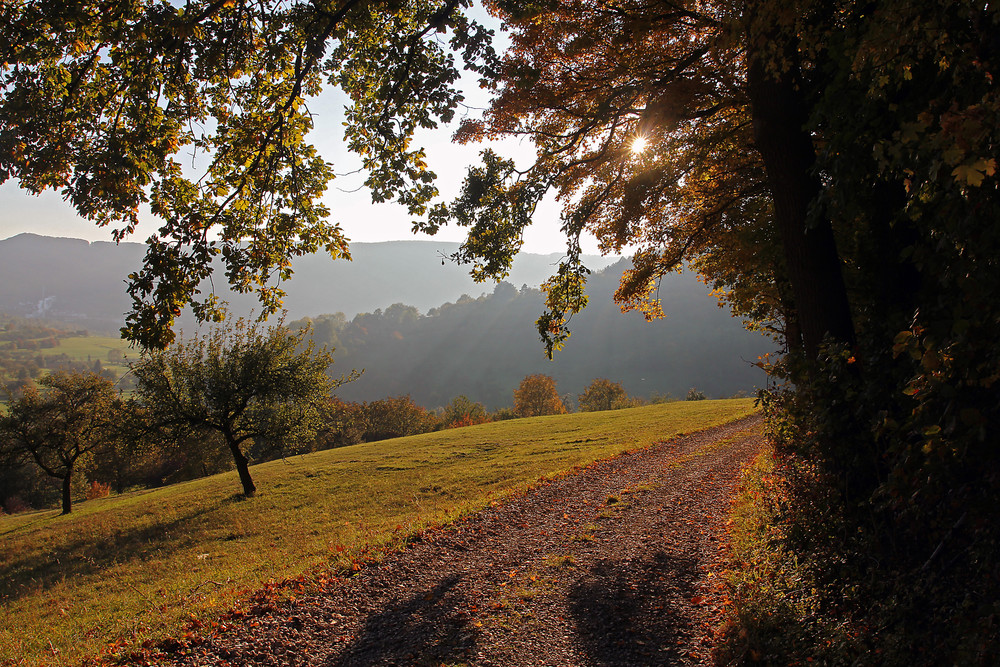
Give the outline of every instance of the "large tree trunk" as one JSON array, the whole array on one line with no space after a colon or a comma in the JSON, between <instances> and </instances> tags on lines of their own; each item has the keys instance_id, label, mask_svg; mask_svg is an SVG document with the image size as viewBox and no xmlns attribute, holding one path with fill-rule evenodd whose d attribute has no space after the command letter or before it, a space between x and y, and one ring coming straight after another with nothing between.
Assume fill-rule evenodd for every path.
<instances>
[{"instance_id":1,"label":"large tree trunk","mask_svg":"<svg viewBox=\"0 0 1000 667\"><path fill-rule=\"evenodd\" d=\"M243 489L244 496L249 498L254 496L256 491L256 487L249 473L249 463L248 459L241 450L240 445L230 433L224 433L225 438L233 456L234 460Z\"/></svg>"},{"instance_id":2,"label":"large tree trunk","mask_svg":"<svg viewBox=\"0 0 1000 667\"><path fill-rule=\"evenodd\" d=\"M71 493L72 468L71 466L67 467L66 476L62 478L62 515L67 515L71 513L72 506Z\"/></svg>"},{"instance_id":3,"label":"large tree trunk","mask_svg":"<svg viewBox=\"0 0 1000 667\"><path fill-rule=\"evenodd\" d=\"M910 257L904 257L903 249L918 244L919 234L911 220L899 219L899 213L905 209L906 194L903 182L879 181L871 189L869 206L872 212L869 236L870 249L864 259L866 265L874 267L871 287L875 297L874 308L886 315L879 324L885 327L885 332L891 337L911 324L917 305L922 282L922 275Z\"/></svg>"},{"instance_id":4,"label":"large tree trunk","mask_svg":"<svg viewBox=\"0 0 1000 667\"><path fill-rule=\"evenodd\" d=\"M749 53L747 81L752 113L755 144L763 159L768 184L773 196L775 221L782 241L797 319L802 338L803 350L810 361L815 360L824 337L829 334L833 339L851 345L854 341L853 323L830 220L822 217L809 221L808 209L822 189L818 177L812 173L815 165L815 151L805 126L807 118L800 89L796 84L794 67L779 76L772 75L754 53Z\"/></svg>"}]
</instances>

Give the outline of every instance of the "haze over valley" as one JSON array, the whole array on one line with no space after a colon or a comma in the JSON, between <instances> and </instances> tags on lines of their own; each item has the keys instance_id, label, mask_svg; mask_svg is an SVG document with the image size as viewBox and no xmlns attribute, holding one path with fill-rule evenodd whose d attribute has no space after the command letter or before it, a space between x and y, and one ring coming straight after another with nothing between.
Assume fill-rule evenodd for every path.
<instances>
[{"instance_id":1,"label":"haze over valley","mask_svg":"<svg viewBox=\"0 0 1000 667\"><path fill-rule=\"evenodd\" d=\"M536 286L550 275L560 256L520 254L506 283L475 284L464 268L446 259L458 245L425 240L352 244L353 262L316 255L296 260L294 278L285 284L289 324L313 323L316 342L335 348L335 374L364 369L363 377L338 389L339 398L356 401L408 394L419 404L429 408L444 406L456 395L465 395L491 409L511 405L513 388L528 374L543 373L556 378L559 392L571 400L598 376L622 383L631 396L681 398L692 386L714 398L751 392L766 380L763 372L751 365L759 355L775 350L774 342L747 330L718 305L705 286L690 273L669 276L659 290L667 318L647 323L638 313L621 313L611 298L626 262L592 255L585 259L595 271L588 284L589 306L569 323L573 336L552 362L547 360L533 322L543 312L543 296ZM23 317L44 317L97 333L116 333L130 304L123 280L141 263L146 246L132 243L116 244L22 234L0 242L0 312ZM220 292L235 314L248 315L255 306L254 296ZM185 317L180 327L193 330L193 319Z\"/></svg>"}]
</instances>

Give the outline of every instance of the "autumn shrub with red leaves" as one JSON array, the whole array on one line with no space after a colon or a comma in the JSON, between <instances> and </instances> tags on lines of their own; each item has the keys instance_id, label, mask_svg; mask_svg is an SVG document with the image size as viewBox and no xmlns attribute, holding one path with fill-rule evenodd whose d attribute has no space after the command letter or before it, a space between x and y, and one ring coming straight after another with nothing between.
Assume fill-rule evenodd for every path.
<instances>
[{"instance_id":1,"label":"autumn shrub with red leaves","mask_svg":"<svg viewBox=\"0 0 1000 667\"><path fill-rule=\"evenodd\" d=\"M95 480L93 480L87 490L86 495L86 499L89 500L108 497L111 492L111 484L103 484Z\"/></svg>"},{"instance_id":2,"label":"autumn shrub with red leaves","mask_svg":"<svg viewBox=\"0 0 1000 667\"><path fill-rule=\"evenodd\" d=\"M461 417L445 425L444 428L458 428L486 423L487 423L491 420L486 416L480 416L464 415Z\"/></svg>"},{"instance_id":3,"label":"autumn shrub with red leaves","mask_svg":"<svg viewBox=\"0 0 1000 667\"><path fill-rule=\"evenodd\" d=\"M444 409L441 420L442 428L455 428L485 423L491 421L491 419L482 403L473 401L464 395L456 396Z\"/></svg>"}]
</instances>

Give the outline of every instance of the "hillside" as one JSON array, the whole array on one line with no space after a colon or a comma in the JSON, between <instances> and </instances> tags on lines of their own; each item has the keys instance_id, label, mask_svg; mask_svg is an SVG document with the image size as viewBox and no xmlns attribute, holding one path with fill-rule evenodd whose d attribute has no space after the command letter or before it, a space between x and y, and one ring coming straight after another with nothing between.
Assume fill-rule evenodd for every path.
<instances>
[{"instance_id":1,"label":"hillside","mask_svg":"<svg viewBox=\"0 0 1000 667\"><path fill-rule=\"evenodd\" d=\"M549 479L625 452L643 449L673 437L726 423L753 412L752 400L681 402L614 411L522 419L335 449L254 466L261 493L249 500L232 494L238 486L233 472L162 488L81 502L71 516L57 516L57 510L0 516L0 536L6 557L0 561L0 613L19 622L0 625L0 664L71 664L101 651L136 648L149 639L181 635L181 626L206 629L228 608L254 609L253 590L276 591L274 583L289 579L285 593L295 595L344 574L421 535L433 536L433 528L526 490L543 479ZM713 449L704 447L691 455L671 457L680 466ZM643 474L657 476L664 466L640 466Z\"/></svg>"},{"instance_id":2,"label":"hillside","mask_svg":"<svg viewBox=\"0 0 1000 667\"><path fill-rule=\"evenodd\" d=\"M743 328L691 274L670 275L661 285L660 295L666 318L647 323L639 313L621 313L612 298L625 261L592 276L587 286L591 304L570 323L573 334L564 350L557 352L552 362L546 359L534 322L544 309L541 291L501 283L492 294L445 304L422 315L416 308L398 303L383 311L359 315L349 321L340 315L311 318L317 342L335 349L335 373L339 375L353 369L366 369L362 378L337 390L340 397L349 400L373 400L387 395L410 394L417 403L432 408L446 405L455 395L466 395L491 409L512 405L512 392L524 376L535 373L551 375L571 404L593 378L603 377L622 384L629 394L649 398L657 394L683 397L692 386L714 397L726 397L764 385L765 373L752 365L759 355L775 350L773 342Z\"/></svg>"},{"instance_id":3,"label":"hillside","mask_svg":"<svg viewBox=\"0 0 1000 667\"><path fill-rule=\"evenodd\" d=\"M692 274L668 275L659 292L667 318L647 324L638 313L621 313L611 300L626 259L592 276L589 284L590 306L571 321L572 338L552 362L545 359L534 322L544 309L541 292L534 287L549 275L558 256L521 255L508 283L476 285L462 268L441 259L457 245L424 241L354 244L352 263L313 256L298 260L286 303L290 320L313 321L319 343L335 348L336 374L364 368L363 378L341 388L339 395L346 400L373 400L391 395L411 394L416 402L429 408L441 407L460 394L493 408L512 405L512 392L523 377L536 372L554 376L561 392L571 400L598 376L622 383L630 394L648 398L656 394L682 397L692 386L716 398L752 391L766 380L762 372L751 365L759 355L775 350L773 342L746 330L724 310ZM143 259L144 245L93 243L23 234L0 242L0 313L41 315L99 332L116 332L129 305L122 278ZM236 314L250 312L254 302L250 296L231 296ZM601 267L607 258L589 257L590 264Z\"/></svg>"}]
</instances>

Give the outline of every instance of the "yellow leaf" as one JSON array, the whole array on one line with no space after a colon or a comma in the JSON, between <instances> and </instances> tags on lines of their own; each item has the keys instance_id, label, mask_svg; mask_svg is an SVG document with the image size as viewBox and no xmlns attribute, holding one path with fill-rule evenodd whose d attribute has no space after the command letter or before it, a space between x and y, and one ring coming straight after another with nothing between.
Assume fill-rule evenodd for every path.
<instances>
[{"instance_id":1,"label":"yellow leaf","mask_svg":"<svg viewBox=\"0 0 1000 667\"><path fill-rule=\"evenodd\" d=\"M976 164L963 164L953 168L952 175L958 182L964 182L973 187L977 187L981 185L985 177L985 172L976 168Z\"/></svg>"}]
</instances>

